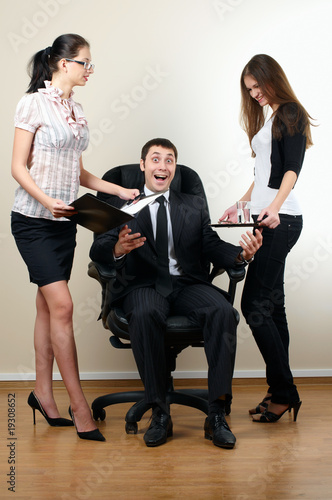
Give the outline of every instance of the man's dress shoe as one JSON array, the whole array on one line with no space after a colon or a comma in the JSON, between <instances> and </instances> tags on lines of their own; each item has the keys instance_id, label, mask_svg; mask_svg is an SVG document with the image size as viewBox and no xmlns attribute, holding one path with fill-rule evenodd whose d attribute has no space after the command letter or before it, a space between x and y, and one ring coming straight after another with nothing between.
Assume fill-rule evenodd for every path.
<instances>
[{"instance_id":1,"label":"man's dress shoe","mask_svg":"<svg viewBox=\"0 0 332 500\"><path fill-rule=\"evenodd\" d=\"M225 419L225 413L222 411L210 417L206 417L204 428L205 434L205 438L212 440L214 445L219 447L231 449L234 447L236 441L235 437L231 431Z\"/></svg>"},{"instance_id":2,"label":"man's dress shoe","mask_svg":"<svg viewBox=\"0 0 332 500\"><path fill-rule=\"evenodd\" d=\"M167 438L173 435L173 426L172 421L170 416L164 412L159 408L153 410L152 416L152 420L150 425L144 436L144 440L147 447L155 447L164 444L167 440Z\"/></svg>"}]
</instances>

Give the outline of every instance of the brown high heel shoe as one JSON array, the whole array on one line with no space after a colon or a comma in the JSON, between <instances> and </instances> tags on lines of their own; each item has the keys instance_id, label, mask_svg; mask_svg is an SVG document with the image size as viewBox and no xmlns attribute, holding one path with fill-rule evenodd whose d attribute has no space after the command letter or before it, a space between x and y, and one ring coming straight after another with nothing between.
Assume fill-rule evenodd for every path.
<instances>
[{"instance_id":1,"label":"brown high heel shoe","mask_svg":"<svg viewBox=\"0 0 332 500\"><path fill-rule=\"evenodd\" d=\"M279 420L288 410L290 413L293 408L293 421L295 422L297 418L297 415L301 406L302 402L303 401L297 401L299 402L292 403L279 415L276 414L267 410L266 410L261 414L259 419L257 420L253 418L254 423L255 422L268 423L273 423Z\"/></svg>"}]
</instances>

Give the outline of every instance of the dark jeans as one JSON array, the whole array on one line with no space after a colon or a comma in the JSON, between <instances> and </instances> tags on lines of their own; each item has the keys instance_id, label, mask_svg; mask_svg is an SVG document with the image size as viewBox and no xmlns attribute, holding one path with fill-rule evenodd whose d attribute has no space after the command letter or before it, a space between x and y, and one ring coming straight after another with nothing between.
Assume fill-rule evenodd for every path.
<instances>
[{"instance_id":1,"label":"dark jeans","mask_svg":"<svg viewBox=\"0 0 332 500\"><path fill-rule=\"evenodd\" d=\"M266 375L269 391L272 395L272 402L282 404L298 401L299 397L289 365L289 333L285 308L284 281L285 261L288 254L299 238L303 226L302 216L293 216L280 214L280 224L276 229L263 228L263 244L257 253L253 262L249 266L243 292L241 306L243 315L251 329L256 342L266 364Z\"/></svg>"}]
</instances>

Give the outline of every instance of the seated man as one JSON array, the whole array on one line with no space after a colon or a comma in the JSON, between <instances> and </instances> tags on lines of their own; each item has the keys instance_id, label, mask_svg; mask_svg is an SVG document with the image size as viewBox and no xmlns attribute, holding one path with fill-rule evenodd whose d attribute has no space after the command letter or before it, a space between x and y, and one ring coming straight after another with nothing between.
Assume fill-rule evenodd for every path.
<instances>
[{"instance_id":1,"label":"seated man","mask_svg":"<svg viewBox=\"0 0 332 500\"><path fill-rule=\"evenodd\" d=\"M209 225L210 221L207 211L197 200L197 196L179 193L169 189L176 170L177 148L167 139L153 139L142 148L140 167L145 175L144 191L146 195L159 192L164 195L140 212L136 218L123 227L97 236L91 248L90 257L96 261L115 264L120 280L114 284L112 303L120 302L128 320L132 348L140 376L144 384L146 403L152 405L152 421L144 436L146 446L162 445L172 433L172 421L166 400L167 384L164 339L166 320L169 315L185 315L195 324L202 328L208 368L209 412L205 422L205 436L213 441L216 446L233 449L236 440L225 419L225 403L232 399L232 380L235 357L237 323L233 308L219 289L209 283L207 268L201 263L208 260L218 267L229 268L237 262L250 260L262 243L261 231L256 231L255 235L248 231L238 247L223 241ZM121 275L127 278L124 283Z\"/></svg>"}]
</instances>

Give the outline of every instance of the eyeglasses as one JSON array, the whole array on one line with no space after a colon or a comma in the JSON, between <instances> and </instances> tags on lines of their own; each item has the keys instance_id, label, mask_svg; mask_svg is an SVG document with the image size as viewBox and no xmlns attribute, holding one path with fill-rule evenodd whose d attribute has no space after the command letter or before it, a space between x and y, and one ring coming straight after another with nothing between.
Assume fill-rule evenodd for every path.
<instances>
[{"instance_id":1,"label":"eyeglasses","mask_svg":"<svg viewBox=\"0 0 332 500\"><path fill-rule=\"evenodd\" d=\"M94 70L95 66L94 64L86 62L75 60L67 58L65 59L68 61L75 62L84 66L84 69L89 70Z\"/></svg>"}]
</instances>

